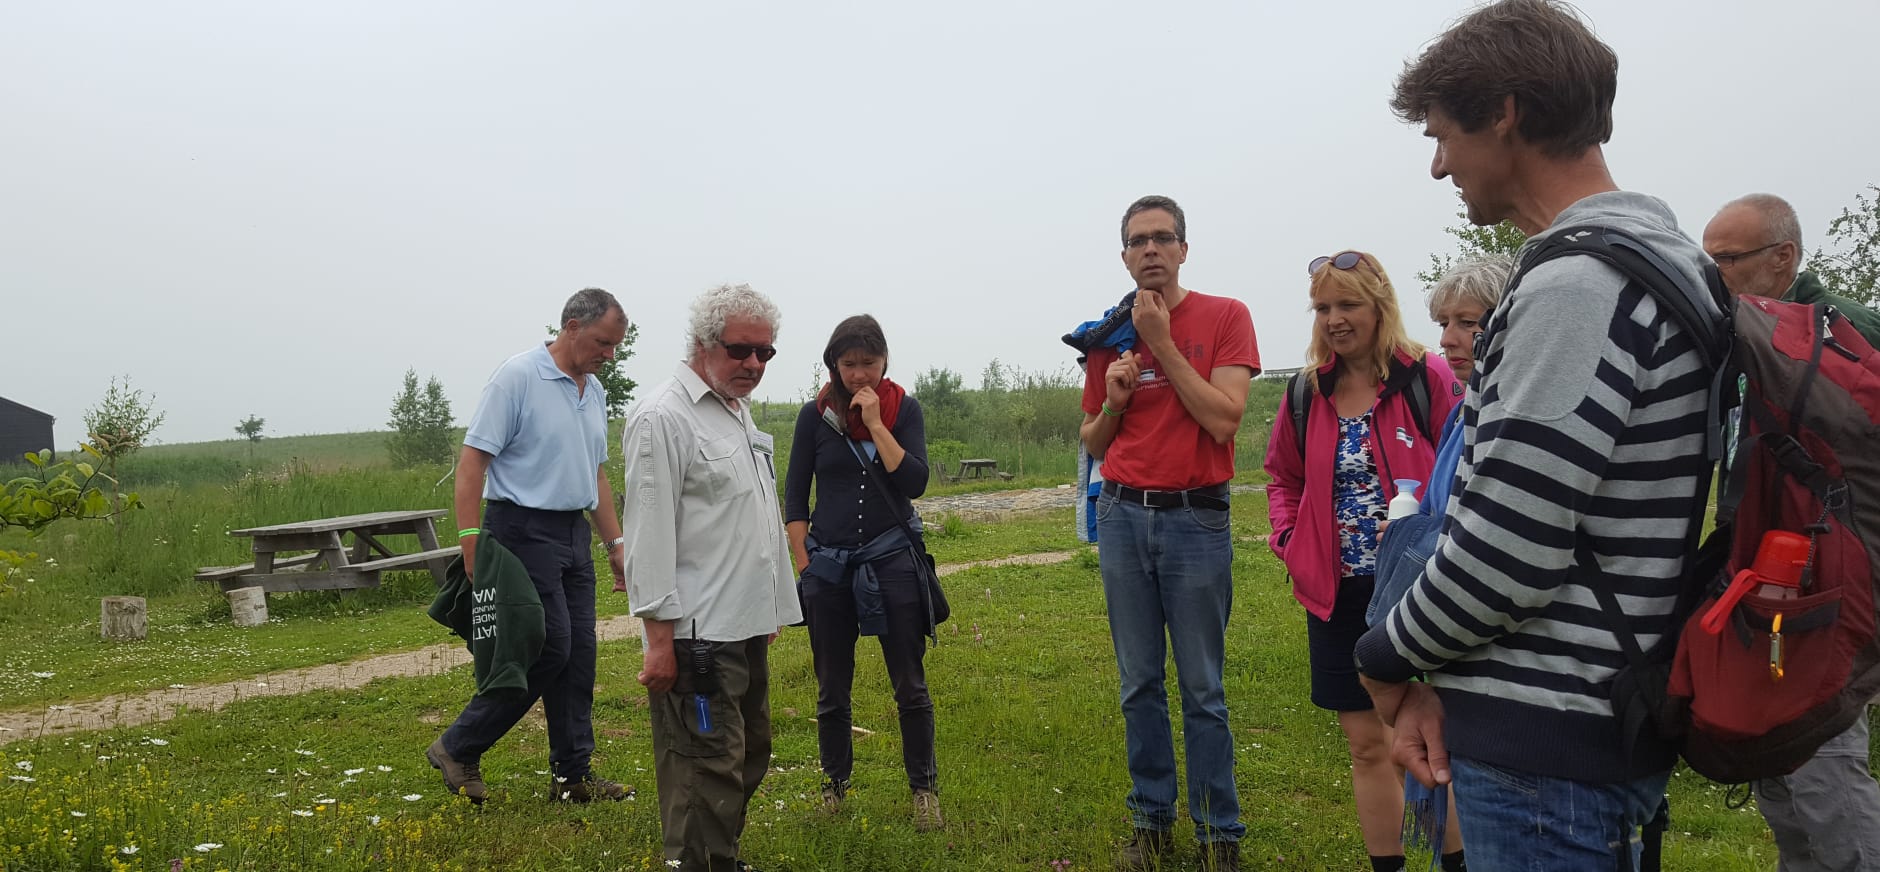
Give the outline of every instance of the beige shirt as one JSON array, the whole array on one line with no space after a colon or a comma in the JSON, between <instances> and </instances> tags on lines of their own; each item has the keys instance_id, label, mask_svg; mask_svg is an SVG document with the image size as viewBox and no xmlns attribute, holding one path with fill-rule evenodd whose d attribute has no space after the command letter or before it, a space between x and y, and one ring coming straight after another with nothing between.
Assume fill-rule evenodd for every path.
<instances>
[{"instance_id":1,"label":"beige shirt","mask_svg":"<svg viewBox=\"0 0 1880 872\"><path fill-rule=\"evenodd\" d=\"M628 498L622 520L628 598L634 616L674 622L674 637L736 642L767 634L802 619L789 565L777 491L773 437L756 428L745 402L733 409L687 366L681 365L673 378L656 386L629 411L623 430L624 493Z\"/></svg>"}]
</instances>

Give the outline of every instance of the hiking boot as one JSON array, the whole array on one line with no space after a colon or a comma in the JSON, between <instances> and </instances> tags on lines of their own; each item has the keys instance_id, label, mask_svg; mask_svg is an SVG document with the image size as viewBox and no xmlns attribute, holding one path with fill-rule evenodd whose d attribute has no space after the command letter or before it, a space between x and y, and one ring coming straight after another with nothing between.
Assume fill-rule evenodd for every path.
<instances>
[{"instance_id":1,"label":"hiking boot","mask_svg":"<svg viewBox=\"0 0 1880 872\"><path fill-rule=\"evenodd\" d=\"M631 788L590 774L582 779L569 779L555 778L551 779L550 794L551 801L562 801L583 804L602 799L617 801L626 799L635 792Z\"/></svg>"},{"instance_id":2,"label":"hiking boot","mask_svg":"<svg viewBox=\"0 0 1880 872\"><path fill-rule=\"evenodd\" d=\"M931 790L915 790L913 793L914 817L914 826L917 832L934 832L944 828L944 822L937 793Z\"/></svg>"},{"instance_id":3,"label":"hiking boot","mask_svg":"<svg viewBox=\"0 0 1880 872\"><path fill-rule=\"evenodd\" d=\"M848 782L844 781L837 781L832 779L823 781L820 790L822 811L826 814L833 815L840 812L845 798Z\"/></svg>"},{"instance_id":4,"label":"hiking boot","mask_svg":"<svg viewBox=\"0 0 1880 872\"><path fill-rule=\"evenodd\" d=\"M1172 850L1172 838L1169 831L1135 828L1133 838L1118 854L1116 868L1121 872L1136 872L1159 869L1162 861Z\"/></svg>"},{"instance_id":5,"label":"hiking boot","mask_svg":"<svg viewBox=\"0 0 1880 872\"><path fill-rule=\"evenodd\" d=\"M1201 845L1198 869L1202 872L1240 872L1238 846L1236 842L1224 841L1217 841Z\"/></svg>"},{"instance_id":6,"label":"hiking boot","mask_svg":"<svg viewBox=\"0 0 1880 872\"><path fill-rule=\"evenodd\" d=\"M452 758L445 749L440 735L425 752L430 765L441 772L445 786L450 793L467 797L474 804L483 804L487 794L486 786L481 776L479 762L474 761L463 763Z\"/></svg>"}]
</instances>

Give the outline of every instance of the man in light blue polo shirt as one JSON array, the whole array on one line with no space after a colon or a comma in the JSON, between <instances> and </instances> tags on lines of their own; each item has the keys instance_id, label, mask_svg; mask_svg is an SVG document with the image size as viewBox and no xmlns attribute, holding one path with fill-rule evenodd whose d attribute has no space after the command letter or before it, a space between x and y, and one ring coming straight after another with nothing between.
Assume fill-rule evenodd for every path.
<instances>
[{"instance_id":1,"label":"man in light blue polo shirt","mask_svg":"<svg viewBox=\"0 0 1880 872\"><path fill-rule=\"evenodd\" d=\"M564 306L557 338L507 359L492 375L470 420L457 470L455 500L465 572L474 573L474 551L479 535L491 536L524 563L543 604L545 643L528 674L528 696L510 702L477 696L426 752L431 764L442 772L447 789L480 804L487 794L479 763L482 754L513 727L540 698L546 715L552 777L550 798L577 802L626 798L625 788L591 773L590 760L594 746L591 718L597 654L594 566L588 512L606 545L614 578L625 579L620 529L603 465L607 459L606 394L596 374L623 340L629 323L618 301L607 291L590 287L575 294Z\"/></svg>"}]
</instances>

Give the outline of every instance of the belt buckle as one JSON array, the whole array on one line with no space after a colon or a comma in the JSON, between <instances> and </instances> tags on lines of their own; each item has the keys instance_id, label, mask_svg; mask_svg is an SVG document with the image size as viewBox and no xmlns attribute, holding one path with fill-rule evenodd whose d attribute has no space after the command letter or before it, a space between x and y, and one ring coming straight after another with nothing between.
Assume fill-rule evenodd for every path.
<instances>
[{"instance_id":1,"label":"belt buckle","mask_svg":"<svg viewBox=\"0 0 1880 872\"><path fill-rule=\"evenodd\" d=\"M1140 491L1141 496L1140 503L1143 508L1157 508L1151 502L1151 495L1156 492L1144 489Z\"/></svg>"}]
</instances>

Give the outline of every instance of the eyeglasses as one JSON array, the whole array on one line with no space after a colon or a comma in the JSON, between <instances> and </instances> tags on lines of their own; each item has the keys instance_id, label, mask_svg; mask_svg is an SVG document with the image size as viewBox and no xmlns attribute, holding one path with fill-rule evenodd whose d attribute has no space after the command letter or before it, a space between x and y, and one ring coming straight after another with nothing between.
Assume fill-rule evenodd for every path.
<instances>
[{"instance_id":1,"label":"eyeglasses","mask_svg":"<svg viewBox=\"0 0 1880 872\"><path fill-rule=\"evenodd\" d=\"M1125 242L1125 247L1129 249L1140 249L1152 243L1160 247L1169 247L1181 242L1181 238L1177 235L1172 233L1159 233L1154 235L1130 237Z\"/></svg>"},{"instance_id":2,"label":"eyeglasses","mask_svg":"<svg viewBox=\"0 0 1880 872\"><path fill-rule=\"evenodd\" d=\"M1332 256L1322 256L1312 259L1308 266L1308 275L1315 275L1328 264L1342 270L1351 270L1357 267L1362 261L1362 256L1356 251L1345 251Z\"/></svg>"},{"instance_id":3,"label":"eyeglasses","mask_svg":"<svg viewBox=\"0 0 1880 872\"><path fill-rule=\"evenodd\" d=\"M1719 267L1733 267L1741 260L1771 249L1783 244L1783 240L1754 249L1730 254L1719 254L1713 255L1713 259Z\"/></svg>"},{"instance_id":4,"label":"eyeglasses","mask_svg":"<svg viewBox=\"0 0 1880 872\"><path fill-rule=\"evenodd\" d=\"M721 341L720 345L724 348L728 357L735 360L745 360L755 354L760 362L768 362L776 355L777 350L774 346L737 343L725 343Z\"/></svg>"}]
</instances>

